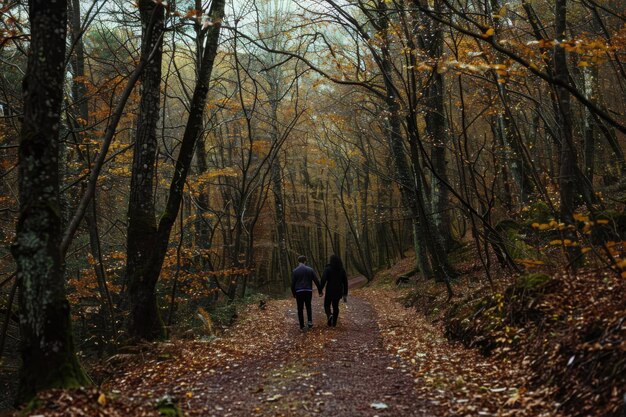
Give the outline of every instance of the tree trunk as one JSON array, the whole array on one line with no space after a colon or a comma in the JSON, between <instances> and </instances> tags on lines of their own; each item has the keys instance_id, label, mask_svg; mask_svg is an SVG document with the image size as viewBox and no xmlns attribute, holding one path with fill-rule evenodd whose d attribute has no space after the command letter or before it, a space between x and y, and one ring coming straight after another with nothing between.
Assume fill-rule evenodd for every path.
<instances>
[{"instance_id":1,"label":"tree trunk","mask_svg":"<svg viewBox=\"0 0 626 417\"><path fill-rule=\"evenodd\" d=\"M577 180L577 160L573 137L571 112L570 93L566 88L557 86L556 90L558 101L558 121L561 134L560 165L559 185L560 189L560 216L562 221L567 224L574 224L573 214L579 200ZM561 46L561 42L565 39L567 0L555 0L555 27L557 43L554 48L554 67L555 77L565 83L569 83L569 74L565 49ZM577 258L580 251L578 247L569 246L568 253L571 262ZM572 232L565 231L569 238L573 240L575 236Z\"/></svg>"},{"instance_id":2,"label":"tree trunk","mask_svg":"<svg viewBox=\"0 0 626 417\"><path fill-rule=\"evenodd\" d=\"M275 221L278 242L277 253L278 265L284 288L289 288L291 280L289 268L289 256L287 240L287 228L285 218L285 207L281 167L279 153L277 152L276 157L273 159L271 167L271 185L274 197ZM273 78L268 74L268 81L270 85L270 92L271 122L271 135L272 143L276 145L280 139L280 134L278 124L278 80Z\"/></svg>"},{"instance_id":3,"label":"tree trunk","mask_svg":"<svg viewBox=\"0 0 626 417\"><path fill-rule=\"evenodd\" d=\"M159 118L162 53L162 46L164 27L164 6L149 0L140 0L139 7L142 25L142 38L141 53L145 58L155 49L152 59L148 61L141 78L141 98L134 149L128 215L126 277L128 286L131 308L128 325L128 332L131 337L140 339L153 340L165 337L165 332L154 294L158 276L149 275L145 263L145 259L151 259L156 249L155 241L157 234L157 227L155 213L153 188L156 171L156 158L157 144L156 129Z\"/></svg>"},{"instance_id":4,"label":"tree trunk","mask_svg":"<svg viewBox=\"0 0 626 417\"><path fill-rule=\"evenodd\" d=\"M435 228L435 237L446 251L450 250L454 244L450 224L450 205L447 188L444 184L448 177L447 173L446 148L449 144L449 136L447 130L444 105L444 75L434 70L426 92L426 114L425 118L427 134L432 143L431 153L432 167L439 176L431 176L431 190L430 207L432 222ZM431 19L424 18L430 28L427 36L422 36L422 42L429 57L435 62L439 62L443 56L444 37L441 23ZM441 10L441 0L435 0L435 11Z\"/></svg>"},{"instance_id":5,"label":"tree trunk","mask_svg":"<svg viewBox=\"0 0 626 417\"><path fill-rule=\"evenodd\" d=\"M136 296L131 296L131 325L128 330L138 329L137 333L130 335L154 339L163 336L163 326L158 314L156 295L155 289L162 267L167 250L172 227L179 213L185 183L194 153L197 141L204 128L203 118L213 65L217 52L221 24L224 14L225 0L214 0L211 5L209 16L213 24L207 27L206 43L204 47L195 88L190 106L190 111L175 167L174 174L170 187L165 210L159 222L157 230L150 243L149 252L137 258L137 265L133 267L141 273L142 279L138 280L135 288ZM145 231L150 232L149 223L144 223Z\"/></svg>"},{"instance_id":6,"label":"tree trunk","mask_svg":"<svg viewBox=\"0 0 626 417\"><path fill-rule=\"evenodd\" d=\"M69 9L71 13L71 21L70 28L72 40L74 44L74 54L71 61L73 69L73 78L71 87L73 102L72 112L75 123L73 127L74 132L80 133L80 140L76 143L83 143L85 135L85 126L89 125L88 99L84 82L82 79L85 75L85 63L84 48L81 30L81 19L80 0L72 0ZM116 334L116 326L112 299L107 285L105 268L103 264L97 218L97 199L95 194L90 202L85 213L85 218L89 235L89 243L90 251L94 261L94 270L102 303L106 305L106 309L110 320L110 335ZM91 157L88 146L84 153L80 154L88 169L91 165Z\"/></svg>"},{"instance_id":7,"label":"tree trunk","mask_svg":"<svg viewBox=\"0 0 626 417\"><path fill-rule=\"evenodd\" d=\"M382 58L381 69L383 73L386 91L385 100L387 115L387 128L391 151L402 199L403 205L410 213L412 223L413 243L416 255L417 266L425 278L431 275L431 271L426 250L424 246L420 244L419 225L422 220L419 215L417 192L413 175L406 157L401 130L401 123L400 106L397 100L397 94L392 82L393 77L392 72L390 51L387 45L383 44L382 49ZM384 9L380 13L382 25L386 30L389 24Z\"/></svg>"},{"instance_id":8,"label":"tree trunk","mask_svg":"<svg viewBox=\"0 0 626 417\"><path fill-rule=\"evenodd\" d=\"M591 183L593 184L595 148L597 131L595 126L596 122L591 111L585 107L584 110L584 134L583 138L584 154L584 173ZM582 68L583 90L586 97L591 100L597 96L597 83L598 71L596 66L589 68Z\"/></svg>"},{"instance_id":9,"label":"tree trunk","mask_svg":"<svg viewBox=\"0 0 626 417\"><path fill-rule=\"evenodd\" d=\"M368 280L373 279L374 275L373 270L373 254L370 236L369 224L368 199L369 195L368 190L370 186L369 163L366 158L363 168L362 183L360 186L359 194L361 198L360 204L361 208L361 222L362 250L362 254L363 260L367 274L365 274Z\"/></svg>"},{"instance_id":10,"label":"tree trunk","mask_svg":"<svg viewBox=\"0 0 626 417\"><path fill-rule=\"evenodd\" d=\"M17 402L24 402L41 390L56 387L76 387L90 382L76 358L70 319L70 307L65 295L64 264L60 249L62 230L59 193L59 131L64 82L67 20L67 0L52 1L32 0L29 4L31 28L31 42L27 71L23 82L24 108L19 149L19 179L20 213L12 252L16 262L19 298L22 361Z\"/></svg>"},{"instance_id":11,"label":"tree trunk","mask_svg":"<svg viewBox=\"0 0 626 417\"><path fill-rule=\"evenodd\" d=\"M503 107L503 111L497 113L496 117L498 130L502 140L506 159L506 163L510 170L511 175L519 193L519 204L522 205L526 204L533 190L531 175L532 169L524 156L524 152L522 139L515 123L511 107L509 104L510 100L508 92L506 88L506 80L495 70L493 70L499 97ZM502 19L493 17L500 10L501 6L499 0L491 0L490 4L491 8L490 12L492 24L496 30L496 34L499 33ZM500 54L496 54L496 63L501 64L506 62L506 58Z\"/></svg>"}]
</instances>

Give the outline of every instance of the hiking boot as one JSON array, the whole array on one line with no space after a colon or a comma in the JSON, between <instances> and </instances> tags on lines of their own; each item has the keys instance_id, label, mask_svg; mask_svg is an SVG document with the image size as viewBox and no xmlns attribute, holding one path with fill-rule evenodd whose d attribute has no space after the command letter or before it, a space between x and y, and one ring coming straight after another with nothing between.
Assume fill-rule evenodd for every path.
<instances>
[{"instance_id":1,"label":"hiking boot","mask_svg":"<svg viewBox=\"0 0 626 417\"><path fill-rule=\"evenodd\" d=\"M333 325L333 316L332 314L328 316L327 322L327 326L329 326L329 327Z\"/></svg>"},{"instance_id":2,"label":"hiking boot","mask_svg":"<svg viewBox=\"0 0 626 417\"><path fill-rule=\"evenodd\" d=\"M308 327L310 330L313 326L313 323L314 322L310 321L308 323Z\"/></svg>"}]
</instances>

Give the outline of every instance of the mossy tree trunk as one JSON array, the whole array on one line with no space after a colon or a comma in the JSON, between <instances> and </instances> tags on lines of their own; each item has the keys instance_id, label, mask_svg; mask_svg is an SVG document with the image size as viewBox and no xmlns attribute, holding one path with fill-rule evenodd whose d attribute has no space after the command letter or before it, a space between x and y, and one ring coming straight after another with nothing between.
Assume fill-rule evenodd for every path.
<instances>
[{"instance_id":1,"label":"mossy tree trunk","mask_svg":"<svg viewBox=\"0 0 626 417\"><path fill-rule=\"evenodd\" d=\"M55 387L74 387L90 383L76 358L70 319L70 307L66 297L64 283L64 265L60 249L62 222L59 200L59 132L64 83L67 17L67 1L30 0L29 5L31 28L31 40L27 71L23 83L24 109L19 149L19 178L20 212L15 241L12 250L16 262L19 297L22 364L17 402L27 401L40 390Z\"/></svg>"},{"instance_id":2,"label":"mossy tree trunk","mask_svg":"<svg viewBox=\"0 0 626 417\"><path fill-rule=\"evenodd\" d=\"M155 240L157 233L153 188L156 171L156 161L157 141L156 130L159 117L163 32L164 32L164 6L149 0L140 0L139 8L142 25L142 38L141 53L144 58L152 57L147 63L141 78L141 99L134 148L128 216L126 277L128 285L131 308L128 326L129 335L134 338L152 340L163 338L165 334L155 295L155 289L158 277L148 275L149 268L145 265L146 260L150 260L156 249Z\"/></svg>"},{"instance_id":3,"label":"mossy tree trunk","mask_svg":"<svg viewBox=\"0 0 626 417\"><path fill-rule=\"evenodd\" d=\"M174 176L171 182L165 209L156 229L152 229L151 218L140 216L139 229L136 233L144 233L138 239L144 239L146 252L135 258L133 268L137 273L135 283L129 281L131 312L129 331L131 336L152 340L164 336L162 323L159 316L156 294L156 286L167 250L172 227L179 213L185 183L198 140L204 129L203 118L212 70L217 52L221 24L224 14L225 0L213 0L208 16L214 23L206 28L206 42L203 47L196 84L190 105L190 111L175 166Z\"/></svg>"}]
</instances>

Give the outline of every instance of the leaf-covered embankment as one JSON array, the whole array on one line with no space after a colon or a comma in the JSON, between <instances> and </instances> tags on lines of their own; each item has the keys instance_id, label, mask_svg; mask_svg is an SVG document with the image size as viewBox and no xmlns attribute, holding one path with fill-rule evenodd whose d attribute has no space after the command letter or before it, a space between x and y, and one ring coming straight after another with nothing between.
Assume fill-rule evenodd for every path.
<instances>
[{"instance_id":1,"label":"leaf-covered embankment","mask_svg":"<svg viewBox=\"0 0 626 417\"><path fill-rule=\"evenodd\" d=\"M626 290L624 280L611 271L583 270L571 275L561 273L552 275L530 274L519 277L501 276L494 290L477 285L470 267L454 288L461 294L450 303L446 302L444 293L434 282L418 280L417 287L395 290L380 288L363 291L380 315L379 321L388 349L402 357L419 382L418 387L451 414L495 413L499 415L517 415L620 416L622 412L626 370ZM382 274L391 277L401 275L411 267L409 260Z\"/></svg>"}]
</instances>

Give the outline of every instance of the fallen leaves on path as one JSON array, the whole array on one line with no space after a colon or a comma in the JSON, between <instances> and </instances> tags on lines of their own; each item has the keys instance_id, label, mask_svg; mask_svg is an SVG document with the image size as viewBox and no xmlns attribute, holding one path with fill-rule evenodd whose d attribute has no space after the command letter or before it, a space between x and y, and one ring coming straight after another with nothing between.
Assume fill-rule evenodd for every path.
<instances>
[{"instance_id":1,"label":"fallen leaves on path","mask_svg":"<svg viewBox=\"0 0 626 417\"><path fill-rule=\"evenodd\" d=\"M409 291L381 288L369 288L359 290L359 295L369 301L374 307L378 315L378 321L385 346L389 352L398 358L398 366L413 376L418 398L428 399L430 412L434 415L449 416L560 416L555 410L558 405L544 399L546 393L526 391L524 387L525 378L520 367L516 364L482 356L476 351L452 344L443 337L443 330L440 325L432 323L413 308L404 308L399 299Z\"/></svg>"},{"instance_id":2,"label":"fallen leaves on path","mask_svg":"<svg viewBox=\"0 0 626 417\"><path fill-rule=\"evenodd\" d=\"M106 379L100 390L52 390L41 395L41 406L28 415L55 416L158 416L156 403L164 398L190 416L304 416L333 414L337 416L503 416L527 417L560 416L557 404L549 399L554 393L545 388L533 391L527 389L530 375L522 353L484 357L475 350L448 342L444 337L441 322L433 322L414 308L404 308L399 300L410 290L380 287L355 290L356 295L347 306L343 304L338 329L329 329L322 324L320 299L314 302L315 328L303 334L296 329L295 306L293 300L271 300L261 309L256 305L250 305L240 314L237 322L218 339L203 341L177 340L146 345L131 353L119 354L100 365L96 376Z\"/></svg>"}]
</instances>

